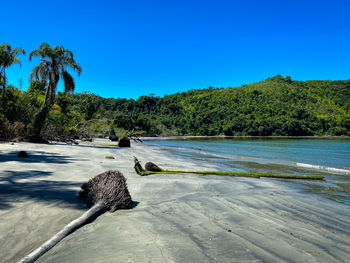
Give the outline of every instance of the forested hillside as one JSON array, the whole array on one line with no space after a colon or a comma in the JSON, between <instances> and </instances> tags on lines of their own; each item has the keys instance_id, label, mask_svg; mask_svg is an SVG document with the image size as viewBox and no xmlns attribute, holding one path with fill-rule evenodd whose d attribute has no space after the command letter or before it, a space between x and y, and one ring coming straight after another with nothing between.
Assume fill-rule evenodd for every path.
<instances>
[{"instance_id":1,"label":"forested hillside","mask_svg":"<svg viewBox=\"0 0 350 263\"><path fill-rule=\"evenodd\" d=\"M288 77L283 77L278 75L263 81L235 88L211 88L199 90L192 90L162 97L148 96L141 96L137 100L117 98L104 98L90 93L76 94L59 93L49 115L45 128L45 133L61 135L68 133L76 133L83 129L92 135L98 135L107 136L112 128L119 134L129 131L144 131L149 135L243 135L258 136L281 135L299 136L306 135L350 135L350 80L344 81L295 81ZM24 136L29 133L32 121L44 99L46 84L39 81L33 81L26 92L20 92L16 87L8 86L2 96L0 115L0 122L1 128L0 137L4 138Z\"/></svg>"}]
</instances>

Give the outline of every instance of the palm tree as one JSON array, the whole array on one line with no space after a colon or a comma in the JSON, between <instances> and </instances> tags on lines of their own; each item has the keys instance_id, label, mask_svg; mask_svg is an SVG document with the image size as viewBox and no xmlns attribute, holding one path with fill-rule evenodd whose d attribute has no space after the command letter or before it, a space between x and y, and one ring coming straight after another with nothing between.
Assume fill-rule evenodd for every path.
<instances>
[{"instance_id":1,"label":"palm tree","mask_svg":"<svg viewBox=\"0 0 350 263\"><path fill-rule=\"evenodd\" d=\"M34 80L34 79L38 80L49 81L48 87L46 92L45 101L45 105L51 106L54 102L57 87L60 77L64 82L64 91L68 93L70 92L74 92L75 88L75 83L73 77L67 72L67 67L71 68L78 73L78 76L80 76L82 69L80 65L73 59L73 54L70 50L66 49L62 46L55 46L52 48L46 43L42 43L38 49L32 51L29 55L30 62L33 56L39 56L42 58L41 63L33 68L33 71L29 77L30 81Z\"/></svg>"},{"instance_id":2,"label":"palm tree","mask_svg":"<svg viewBox=\"0 0 350 263\"><path fill-rule=\"evenodd\" d=\"M67 68L70 67L80 75L82 71L81 66L74 60L72 52L62 46L54 46L52 49L48 43L42 43L38 49L32 51L29 55L30 62L33 56L38 56L42 58L40 64L34 67L29 79L31 81L35 79L36 80L48 81L48 85L43 106L41 110L35 118L33 125L34 131L34 137L40 138L40 134L50 108L54 103L55 96L58 83L61 77L64 83L64 92L69 93L75 91L75 83L73 77L68 73Z\"/></svg>"},{"instance_id":3,"label":"palm tree","mask_svg":"<svg viewBox=\"0 0 350 263\"><path fill-rule=\"evenodd\" d=\"M14 48L12 48L9 44L5 43L4 43L0 45L0 85L2 85L3 89L3 94L4 96L6 85L6 77L5 70L13 64L15 63L20 65L21 67L21 62L17 56L21 54L25 54L25 53L24 49L20 47Z\"/></svg>"}]
</instances>

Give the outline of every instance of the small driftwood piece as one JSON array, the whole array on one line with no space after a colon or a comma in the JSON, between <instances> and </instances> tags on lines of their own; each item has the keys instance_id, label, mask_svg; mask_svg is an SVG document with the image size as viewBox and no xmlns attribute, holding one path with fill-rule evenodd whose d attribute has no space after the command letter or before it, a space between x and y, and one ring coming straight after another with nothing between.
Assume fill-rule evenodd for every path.
<instances>
[{"instance_id":1,"label":"small driftwood piece","mask_svg":"<svg viewBox=\"0 0 350 263\"><path fill-rule=\"evenodd\" d=\"M153 163L149 162L145 164L145 170L142 166L136 157L134 155L134 161L135 165L134 166L136 173L142 176L153 174L179 174L188 173L204 175L232 176L245 177L261 178L262 177L274 178L287 179L293 179L316 180L324 180L324 176L318 176L296 175L277 174L263 173L255 173L235 172L231 172L209 171L199 171L177 170L169 170L163 169Z\"/></svg>"},{"instance_id":2,"label":"small driftwood piece","mask_svg":"<svg viewBox=\"0 0 350 263\"><path fill-rule=\"evenodd\" d=\"M133 207L133 203L126 184L126 179L120 172L115 170L116 171L107 171L96 176L81 186L82 189L77 197L86 203L90 209L81 216L71 222L55 235L35 250L25 257L21 259L18 263L29 263L34 262L64 238L82 226L91 222L104 212L108 211L113 212L118 209L128 209Z\"/></svg>"}]
</instances>

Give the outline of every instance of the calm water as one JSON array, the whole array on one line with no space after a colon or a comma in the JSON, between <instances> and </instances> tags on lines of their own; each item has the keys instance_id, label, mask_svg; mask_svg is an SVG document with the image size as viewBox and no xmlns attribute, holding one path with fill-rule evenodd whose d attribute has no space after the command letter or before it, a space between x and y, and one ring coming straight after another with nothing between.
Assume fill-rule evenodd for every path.
<instances>
[{"instance_id":1,"label":"calm water","mask_svg":"<svg viewBox=\"0 0 350 263\"><path fill-rule=\"evenodd\" d=\"M183 157L206 162L216 165L218 170L225 171L260 172L268 172L288 174L322 175L326 178L326 182L316 182L292 180L295 182L304 185L306 191L310 191L324 195L331 199L345 204L350 205L350 138L315 138L305 139L283 138L196 138L192 139L158 139L145 141L146 144L155 145L172 153Z\"/></svg>"}]
</instances>

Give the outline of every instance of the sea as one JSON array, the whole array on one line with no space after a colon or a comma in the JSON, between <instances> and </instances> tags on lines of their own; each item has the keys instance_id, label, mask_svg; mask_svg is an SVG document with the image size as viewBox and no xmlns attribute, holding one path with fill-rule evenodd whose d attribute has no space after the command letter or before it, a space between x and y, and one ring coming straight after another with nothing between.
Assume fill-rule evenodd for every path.
<instances>
[{"instance_id":1,"label":"sea","mask_svg":"<svg viewBox=\"0 0 350 263\"><path fill-rule=\"evenodd\" d=\"M294 184L298 184L303 190L324 196L330 199L350 206L350 138L346 137L304 138L267 137L262 138L232 137L233 138L213 137L172 137L168 138L158 138L144 140L145 144L155 146L177 156L194 161L210 163L216 170L221 171L255 172L260 173L292 174L305 175L323 175L326 181L294 180L287 180ZM284 179L265 179L268 180L286 180Z\"/></svg>"}]
</instances>

